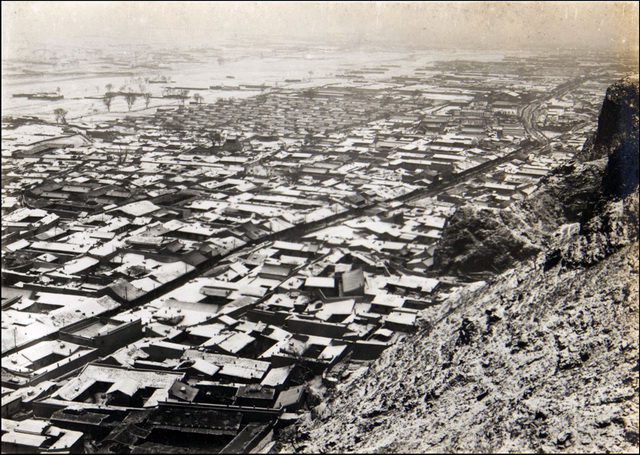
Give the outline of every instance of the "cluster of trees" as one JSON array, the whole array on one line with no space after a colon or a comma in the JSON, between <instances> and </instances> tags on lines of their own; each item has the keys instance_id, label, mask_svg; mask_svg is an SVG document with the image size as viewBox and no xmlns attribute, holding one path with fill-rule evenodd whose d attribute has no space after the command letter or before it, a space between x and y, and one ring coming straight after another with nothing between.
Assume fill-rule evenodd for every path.
<instances>
[{"instance_id":1,"label":"cluster of trees","mask_svg":"<svg viewBox=\"0 0 640 455\"><path fill-rule=\"evenodd\" d=\"M66 116L69 112L64 109L60 108L54 109L54 113L56 118L56 122L59 123L66 123Z\"/></svg>"},{"instance_id":2,"label":"cluster of trees","mask_svg":"<svg viewBox=\"0 0 640 455\"><path fill-rule=\"evenodd\" d=\"M189 90L185 89L177 89L170 87L165 87L163 90L163 97L176 98L180 100L183 106L186 102L189 97ZM199 94L195 94L193 97L195 101L199 104L203 101L203 97Z\"/></svg>"},{"instance_id":3,"label":"cluster of trees","mask_svg":"<svg viewBox=\"0 0 640 455\"><path fill-rule=\"evenodd\" d=\"M114 99L119 96L123 97L130 111L138 99L142 98L145 104L145 108L148 108L152 97L151 93L147 91L145 83L148 79L148 78L130 79L133 83L137 82L137 90L133 90L129 85L125 84L120 87L117 91L114 88L113 84L107 84L105 93L102 98L103 103L109 112ZM168 97L180 99L183 106L189 98L189 90L185 89L176 90L170 87L165 87L162 93L163 97ZM204 98L201 94L197 93L193 95L193 100L198 104L203 104Z\"/></svg>"},{"instance_id":4,"label":"cluster of trees","mask_svg":"<svg viewBox=\"0 0 640 455\"><path fill-rule=\"evenodd\" d=\"M106 84L106 90L107 90L102 99L104 104L110 113L110 108L113 101L117 96L123 96L130 112L138 97L144 99L145 105L145 109L149 107L152 94L146 91L146 87L141 81L138 85L138 92L135 91L126 85L121 86L117 92L113 90L113 84Z\"/></svg>"},{"instance_id":5,"label":"cluster of trees","mask_svg":"<svg viewBox=\"0 0 640 455\"><path fill-rule=\"evenodd\" d=\"M212 145L220 147L222 145L224 137L219 131L213 131L209 133L209 139L211 140L212 144Z\"/></svg>"},{"instance_id":6,"label":"cluster of trees","mask_svg":"<svg viewBox=\"0 0 640 455\"><path fill-rule=\"evenodd\" d=\"M309 99L313 99L317 96L317 92L315 89L311 88L308 89L303 91L302 92L302 96L303 96Z\"/></svg>"}]
</instances>

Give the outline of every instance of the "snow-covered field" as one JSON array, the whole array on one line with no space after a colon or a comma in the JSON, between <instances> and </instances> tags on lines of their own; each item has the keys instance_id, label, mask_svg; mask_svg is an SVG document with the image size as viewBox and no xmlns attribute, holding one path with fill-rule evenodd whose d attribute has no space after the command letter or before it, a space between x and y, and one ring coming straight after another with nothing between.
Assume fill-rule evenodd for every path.
<instances>
[{"instance_id":1,"label":"snow-covered field","mask_svg":"<svg viewBox=\"0 0 640 455\"><path fill-rule=\"evenodd\" d=\"M205 103L215 102L219 98L240 98L258 95L258 90L213 90L208 87L215 86L237 87L242 84L297 87L302 88L310 84L323 85L346 81L334 76L348 70L358 69L376 64L396 64L383 74L368 74L367 79L373 80L400 75L411 75L416 68L434 61L454 58L473 59L499 59L502 55L453 54L440 51L421 52L360 50L345 51L321 48L312 48L304 52L298 52L285 56L242 55L222 60L202 57L203 62L170 63L166 69L115 66L106 68L89 61L72 65L53 65L46 67L44 74L29 76L17 75L19 69L38 70L43 69L30 67L25 63L9 67L3 66L2 91L2 115L32 115L55 121L54 109L62 108L68 111L67 119L101 120L130 114L123 97L117 97L113 100L110 113L101 99L110 83L114 91L123 86L128 86L138 92L140 79L154 78L160 75L170 77L171 83L144 84L144 90L153 94L147 110L143 99L137 99L130 113L152 113L157 106L180 105L180 100L161 98L165 87L195 87L208 89L189 92L190 97L199 92ZM17 93L54 92L58 90L65 98L57 101L37 100L11 97ZM107 71L133 74L105 76ZM299 80L302 82L291 82L286 80Z\"/></svg>"}]
</instances>

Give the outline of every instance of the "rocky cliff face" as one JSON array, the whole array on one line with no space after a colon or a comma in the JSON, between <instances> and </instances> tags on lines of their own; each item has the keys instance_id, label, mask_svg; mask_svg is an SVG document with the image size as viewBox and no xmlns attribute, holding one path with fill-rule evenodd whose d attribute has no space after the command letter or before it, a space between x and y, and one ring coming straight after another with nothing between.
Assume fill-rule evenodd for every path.
<instances>
[{"instance_id":1,"label":"rocky cliff face","mask_svg":"<svg viewBox=\"0 0 640 455\"><path fill-rule=\"evenodd\" d=\"M638 194L637 189L624 198L608 191L606 175L615 175L615 160L610 158L617 150L627 150L624 139L612 140L608 149L602 146L609 158L585 163L577 161L551 174L539 192L511 210L490 214L467 207L464 221L452 219L448 230L465 229L464 233L448 233L450 249L457 255L450 270L475 270L468 263L498 251L497 259L490 264L499 272L488 283L456 293L441 306L423 311L424 329L386 351L371 367L343 375L342 381L295 431L284 450L310 452L561 452L638 452L638 303ZM465 251L466 246L488 245L486 250ZM609 137L634 137L630 131ZM601 121L597 137L605 127Z\"/></svg>"},{"instance_id":2,"label":"rocky cliff face","mask_svg":"<svg viewBox=\"0 0 640 455\"><path fill-rule=\"evenodd\" d=\"M632 193L638 185L639 162L638 158L639 136L638 96L638 75L613 84L608 90L600 113L597 132L591 141L586 144L582 154L583 160L589 160L608 155L609 162L603 181L603 191L605 196L622 198Z\"/></svg>"}]
</instances>

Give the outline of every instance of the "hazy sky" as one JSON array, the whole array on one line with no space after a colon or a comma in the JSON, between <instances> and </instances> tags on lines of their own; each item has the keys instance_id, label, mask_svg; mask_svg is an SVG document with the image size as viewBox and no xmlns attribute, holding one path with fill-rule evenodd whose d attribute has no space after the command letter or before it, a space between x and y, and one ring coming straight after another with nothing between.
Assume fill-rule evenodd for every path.
<instances>
[{"instance_id":1,"label":"hazy sky","mask_svg":"<svg viewBox=\"0 0 640 455\"><path fill-rule=\"evenodd\" d=\"M135 44L174 43L189 45L216 44L221 39L247 35L279 39L294 38L321 40L341 39L353 43L408 45L423 48L446 45L453 47L526 48L533 46L610 48L638 53L638 2L224 2L20 2L2 1L2 51L12 51L21 46L29 47L41 44L99 42L99 37L108 37Z\"/></svg>"}]
</instances>

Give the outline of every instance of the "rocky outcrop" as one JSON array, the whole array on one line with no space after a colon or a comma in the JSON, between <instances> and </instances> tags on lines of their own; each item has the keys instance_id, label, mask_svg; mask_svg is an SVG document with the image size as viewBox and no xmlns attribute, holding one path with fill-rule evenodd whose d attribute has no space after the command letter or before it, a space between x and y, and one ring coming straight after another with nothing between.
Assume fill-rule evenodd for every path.
<instances>
[{"instance_id":1,"label":"rocky outcrop","mask_svg":"<svg viewBox=\"0 0 640 455\"><path fill-rule=\"evenodd\" d=\"M493 212L463 208L447 227L461 231L446 233L443 245L454 260L440 262L441 269L462 272L478 270L478 265L466 263L484 260L483 266L500 270L489 282L477 284L452 295L443 305L422 311L422 330L387 350L370 368L342 372L341 382L327 392L324 402L316 406L306 420L291 430L284 451L381 453L404 452L436 453L467 452L560 452L564 453L637 452L639 441L639 378L638 199L637 189L624 198L608 193L605 175L616 175L608 156L586 163L578 161L552 172L534 196L508 210ZM623 135L609 135L621 139L608 151L626 150ZM477 247L481 243L488 245L484 251ZM496 259L481 259L492 253Z\"/></svg>"},{"instance_id":2,"label":"rocky outcrop","mask_svg":"<svg viewBox=\"0 0 640 455\"><path fill-rule=\"evenodd\" d=\"M637 191L623 199L611 200L600 203L594 211L594 216L584 223L579 235L573 236L569 242L560 246L559 255L564 264L570 267L575 266L589 266L597 263L621 248L633 242L639 235L638 215L640 210L638 193Z\"/></svg>"},{"instance_id":3,"label":"rocky outcrop","mask_svg":"<svg viewBox=\"0 0 640 455\"><path fill-rule=\"evenodd\" d=\"M527 221L512 211L508 212L499 210L479 209L472 206L466 206L459 209L449 222L445 235L441 242L435 258L435 274L440 275L467 275L486 272L499 273L510 267L514 262L518 262L528 258L540 251L539 242L536 233L527 228Z\"/></svg>"},{"instance_id":4,"label":"rocky outcrop","mask_svg":"<svg viewBox=\"0 0 640 455\"><path fill-rule=\"evenodd\" d=\"M607 126L599 128L596 146L600 143L600 133L605 136L602 141L605 147L610 149L607 169L603 181L603 189L605 196L622 198L632 193L638 186L639 159L638 154L639 141L638 134L638 80L637 75L634 80L627 80L609 89L601 117L601 119L606 111L611 113L611 126L615 128L615 132L611 138Z\"/></svg>"},{"instance_id":5,"label":"rocky outcrop","mask_svg":"<svg viewBox=\"0 0 640 455\"><path fill-rule=\"evenodd\" d=\"M603 180L603 192L605 196L622 198L632 193L638 185L639 163L638 157L639 137L639 121L638 108L639 98L638 76L636 75L612 85L607 91L598 122L598 129L592 140L586 144L580 156L582 160L586 161L603 157L608 157L608 165Z\"/></svg>"}]
</instances>

